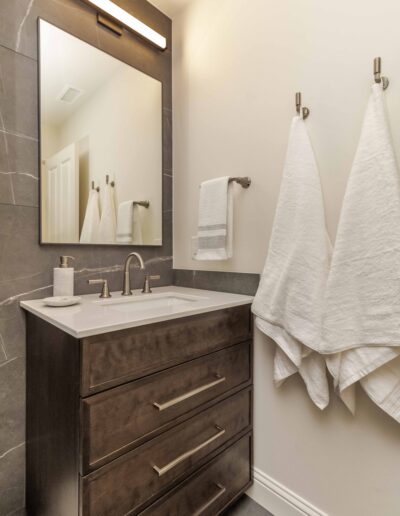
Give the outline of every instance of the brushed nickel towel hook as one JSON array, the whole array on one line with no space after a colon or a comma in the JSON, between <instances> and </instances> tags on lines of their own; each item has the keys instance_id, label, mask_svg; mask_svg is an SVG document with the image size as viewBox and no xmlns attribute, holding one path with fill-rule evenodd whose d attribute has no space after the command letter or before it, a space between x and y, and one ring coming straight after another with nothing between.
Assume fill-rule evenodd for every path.
<instances>
[{"instance_id":1,"label":"brushed nickel towel hook","mask_svg":"<svg viewBox=\"0 0 400 516\"><path fill-rule=\"evenodd\" d=\"M95 182L93 181L92 180L91 185L92 190L96 190L98 192L100 191L100 187L99 186L95 187Z\"/></svg>"},{"instance_id":2,"label":"brushed nickel towel hook","mask_svg":"<svg viewBox=\"0 0 400 516\"><path fill-rule=\"evenodd\" d=\"M301 116L302 116L303 120L304 120L309 116L310 112L309 108L305 107L301 107L302 99L301 92L296 92L295 97L296 112Z\"/></svg>"},{"instance_id":3,"label":"brushed nickel towel hook","mask_svg":"<svg viewBox=\"0 0 400 516\"><path fill-rule=\"evenodd\" d=\"M381 76L381 57L376 57L374 60L373 66L373 70L375 83L382 83L383 90L386 90L389 85L389 80L386 76Z\"/></svg>"},{"instance_id":4,"label":"brushed nickel towel hook","mask_svg":"<svg viewBox=\"0 0 400 516\"><path fill-rule=\"evenodd\" d=\"M115 182L113 181L112 180L110 184L109 181L109 176L107 173L106 178L106 182L107 186L109 183L111 187L114 187L115 186Z\"/></svg>"}]
</instances>

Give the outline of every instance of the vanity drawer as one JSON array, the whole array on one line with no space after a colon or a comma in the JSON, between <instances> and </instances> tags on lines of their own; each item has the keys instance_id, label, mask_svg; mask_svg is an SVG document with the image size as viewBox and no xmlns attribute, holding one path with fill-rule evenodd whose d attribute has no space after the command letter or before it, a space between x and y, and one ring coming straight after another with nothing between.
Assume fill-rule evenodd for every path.
<instances>
[{"instance_id":1,"label":"vanity drawer","mask_svg":"<svg viewBox=\"0 0 400 516\"><path fill-rule=\"evenodd\" d=\"M172 366L246 340L251 336L250 304L231 308L154 324L86 338L82 339L82 382L81 391L83 396L106 389Z\"/></svg>"},{"instance_id":2,"label":"vanity drawer","mask_svg":"<svg viewBox=\"0 0 400 516\"><path fill-rule=\"evenodd\" d=\"M248 430L251 424L251 389L248 388L215 405L113 462L82 479L83 516L97 516L135 514L145 503L166 491L172 483L186 477L205 461L207 456L235 437L238 433ZM249 480L247 475L243 483Z\"/></svg>"},{"instance_id":3,"label":"vanity drawer","mask_svg":"<svg viewBox=\"0 0 400 516\"><path fill-rule=\"evenodd\" d=\"M245 342L147 377L81 400L82 452L82 468L84 473L94 469L140 444L145 440L181 421L190 417L199 406L222 395L232 389L240 387L251 379L250 358L251 342Z\"/></svg>"},{"instance_id":4,"label":"vanity drawer","mask_svg":"<svg viewBox=\"0 0 400 516\"><path fill-rule=\"evenodd\" d=\"M143 516L213 516L218 514L241 492L251 484L251 435L246 435L221 454L197 473L158 501L139 514Z\"/></svg>"}]
</instances>

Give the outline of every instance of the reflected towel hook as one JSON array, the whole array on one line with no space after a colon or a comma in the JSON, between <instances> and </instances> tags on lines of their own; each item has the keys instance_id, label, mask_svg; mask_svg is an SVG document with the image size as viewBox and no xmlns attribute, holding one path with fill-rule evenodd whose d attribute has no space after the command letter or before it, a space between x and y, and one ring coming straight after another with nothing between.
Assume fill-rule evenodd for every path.
<instances>
[{"instance_id":1,"label":"reflected towel hook","mask_svg":"<svg viewBox=\"0 0 400 516\"><path fill-rule=\"evenodd\" d=\"M234 182L235 182L241 185L242 187L248 189L251 184L251 178L249 177L230 177L229 179L229 183Z\"/></svg>"},{"instance_id":2,"label":"reflected towel hook","mask_svg":"<svg viewBox=\"0 0 400 516\"><path fill-rule=\"evenodd\" d=\"M93 180L91 183L91 188L92 190L96 190L98 192L100 191L100 187L99 186L95 187L95 183Z\"/></svg>"},{"instance_id":3,"label":"reflected towel hook","mask_svg":"<svg viewBox=\"0 0 400 516\"><path fill-rule=\"evenodd\" d=\"M381 57L377 57L374 59L373 66L373 70L375 83L382 83L383 90L386 90L389 85L389 80L387 77L381 76Z\"/></svg>"},{"instance_id":4,"label":"reflected towel hook","mask_svg":"<svg viewBox=\"0 0 400 516\"><path fill-rule=\"evenodd\" d=\"M144 201L133 201L133 203L131 204L141 206L147 209L150 205L150 201L148 200Z\"/></svg>"},{"instance_id":5,"label":"reflected towel hook","mask_svg":"<svg viewBox=\"0 0 400 516\"><path fill-rule=\"evenodd\" d=\"M303 120L304 120L309 116L310 112L309 108L305 107L302 108L301 103L302 105L302 97L301 92L296 92L295 97L296 112L301 116L302 116Z\"/></svg>"},{"instance_id":6,"label":"reflected towel hook","mask_svg":"<svg viewBox=\"0 0 400 516\"><path fill-rule=\"evenodd\" d=\"M107 186L109 183L111 187L114 187L115 186L115 182L113 181L109 182L109 176L107 173L106 178L106 182Z\"/></svg>"}]
</instances>

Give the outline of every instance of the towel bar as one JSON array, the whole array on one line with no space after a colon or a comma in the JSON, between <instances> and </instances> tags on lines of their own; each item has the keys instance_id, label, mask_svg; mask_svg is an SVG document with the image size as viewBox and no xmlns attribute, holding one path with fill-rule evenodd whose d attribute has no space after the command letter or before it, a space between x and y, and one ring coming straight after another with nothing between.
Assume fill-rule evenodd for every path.
<instances>
[{"instance_id":1,"label":"towel bar","mask_svg":"<svg viewBox=\"0 0 400 516\"><path fill-rule=\"evenodd\" d=\"M238 183L239 184L244 188L249 188L250 184L251 186L251 181L250 177L230 177L229 179L229 183L234 182Z\"/></svg>"},{"instance_id":2,"label":"towel bar","mask_svg":"<svg viewBox=\"0 0 400 516\"><path fill-rule=\"evenodd\" d=\"M147 201L133 201L132 205L138 205L143 207L147 209L150 205L150 201L146 200Z\"/></svg>"}]
</instances>

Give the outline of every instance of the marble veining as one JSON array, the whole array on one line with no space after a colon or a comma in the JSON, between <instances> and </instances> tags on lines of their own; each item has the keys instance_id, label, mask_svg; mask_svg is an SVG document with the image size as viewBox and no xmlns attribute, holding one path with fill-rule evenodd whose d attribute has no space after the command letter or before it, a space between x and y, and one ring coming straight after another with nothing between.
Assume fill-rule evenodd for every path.
<instances>
[{"instance_id":1,"label":"marble veining","mask_svg":"<svg viewBox=\"0 0 400 516\"><path fill-rule=\"evenodd\" d=\"M131 247L95 246L39 245L39 187L37 116L37 18L41 17L105 51L122 59L163 82L163 175L163 247L136 248L142 255L151 274L161 274L157 286L172 284L172 191L168 185L172 185L171 64L171 51L158 53L133 35L126 33L119 41L105 29L98 27L92 10L79 0L17 0L10 2L0 2L0 263L0 510L0 516L23 514L24 501L25 449L25 320L18 302L28 298L42 298L52 294L52 268L57 265L59 254L75 255L75 285L77 294L93 293L93 287L87 286L87 278L102 275L108 279L112 290L120 290L122 281L122 264ZM138 17L144 15L151 20L154 27L171 39L171 21L145 0L138 0L125 5ZM139 288L144 280L142 270L133 273L134 288Z\"/></svg>"}]
</instances>

